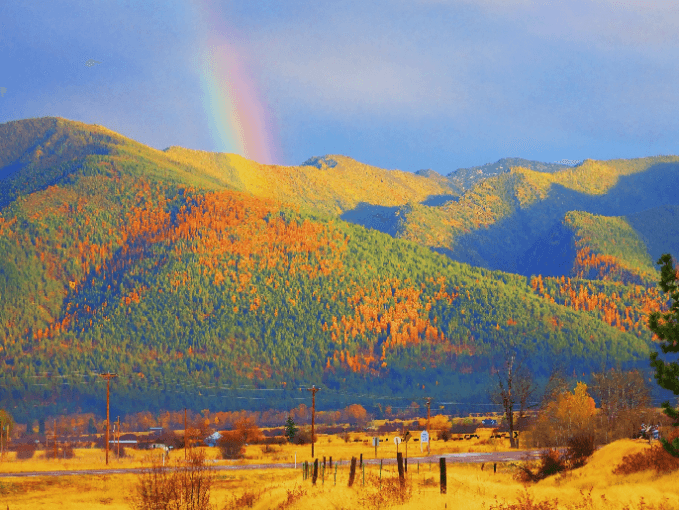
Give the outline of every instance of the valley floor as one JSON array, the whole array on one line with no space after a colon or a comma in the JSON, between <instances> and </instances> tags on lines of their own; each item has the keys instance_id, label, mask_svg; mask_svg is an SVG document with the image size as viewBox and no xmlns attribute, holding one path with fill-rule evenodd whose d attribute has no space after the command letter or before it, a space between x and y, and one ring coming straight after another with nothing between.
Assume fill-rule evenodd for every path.
<instances>
[{"instance_id":1,"label":"valley floor","mask_svg":"<svg viewBox=\"0 0 679 510\"><path fill-rule=\"evenodd\" d=\"M301 470L245 470L234 472L217 472L211 500L218 510L242 508L267 509L353 509L357 508L450 509L460 510L471 509L604 509L679 509L679 487L676 483L676 473L658 475L651 471L628 475L614 475L612 471L625 455L649 448L647 443L623 439L597 450L585 466L566 475L552 477L535 484L524 485L515 479L517 463L501 463L494 474L492 465L466 464L447 464L447 494L440 494L438 465L421 463L418 467L416 459L411 460L407 476L407 497L401 502L398 496L398 477L395 465L385 465L380 475L380 465L365 465L365 471L358 469L353 487L348 489L349 467L343 464L337 469L321 471L316 486L312 485L311 479L304 480ZM0 508L13 510L36 509L132 509L131 501L139 475L97 475L85 477L69 477L3 478L0 482ZM36 464L38 460L2 462L3 471L13 464ZM512 506L520 500L524 500L520 506ZM253 506L247 505L248 494Z\"/></svg>"}]
</instances>

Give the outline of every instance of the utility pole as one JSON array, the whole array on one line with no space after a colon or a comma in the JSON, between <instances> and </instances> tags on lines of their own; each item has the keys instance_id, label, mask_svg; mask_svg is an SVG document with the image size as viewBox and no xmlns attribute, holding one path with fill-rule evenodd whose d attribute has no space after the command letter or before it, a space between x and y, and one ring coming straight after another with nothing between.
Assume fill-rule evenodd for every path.
<instances>
[{"instance_id":1,"label":"utility pole","mask_svg":"<svg viewBox=\"0 0 679 510\"><path fill-rule=\"evenodd\" d=\"M117 377L117 374L111 373L99 374L103 378L107 380L107 417L106 436L105 440L106 448L106 465L108 465L109 457L109 442L110 420L110 379Z\"/></svg>"},{"instance_id":2,"label":"utility pole","mask_svg":"<svg viewBox=\"0 0 679 510\"><path fill-rule=\"evenodd\" d=\"M54 457L56 461L57 459L57 441L56 437L57 431L57 422L55 417L54 422L54 435L53 439L54 447Z\"/></svg>"},{"instance_id":3,"label":"utility pole","mask_svg":"<svg viewBox=\"0 0 679 510\"><path fill-rule=\"evenodd\" d=\"M117 438L117 455L119 459L120 457L120 436L121 432L120 425L120 418L118 415L117 424L116 436Z\"/></svg>"},{"instance_id":4,"label":"utility pole","mask_svg":"<svg viewBox=\"0 0 679 510\"><path fill-rule=\"evenodd\" d=\"M429 456L431 451L430 446L431 442L430 429L430 413L431 397L426 397L427 403L427 428L426 428L428 437L427 446L428 454Z\"/></svg>"},{"instance_id":5,"label":"utility pole","mask_svg":"<svg viewBox=\"0 0 679 510\"><path fill-rule=\"evenodd\" d=\"M312 460L315 456L314 451L314 442L315 420L315 395L321 388L315 388L315 385L312 385L312 388L307 388L307 391L310 391L312 394L312 413L311 432L312 438L311 437L312 446L312 451L311 449L312 456Z\"/></svg>"},{"instance_id":6,"label":"utility pole","mask_svg":"<svg viewBox=\"0 0 679 510\"><path fill-rule=\"evenodd\" d=\"M185 458L186 461L187 457L187 450L188 446L187 439L187 410L188 409L184 408L184 440Z\"/></svg>"}]
</instances>

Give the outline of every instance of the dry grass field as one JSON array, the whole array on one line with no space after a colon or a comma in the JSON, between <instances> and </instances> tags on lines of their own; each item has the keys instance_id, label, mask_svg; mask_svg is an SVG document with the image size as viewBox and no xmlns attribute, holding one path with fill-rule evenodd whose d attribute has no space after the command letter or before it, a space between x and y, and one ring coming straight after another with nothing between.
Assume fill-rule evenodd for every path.
<instances>
[{"instance_id":1,"label":"dry grass field","mask_svg":"<svg viewBox=\"0 0 679 510\"><path fill-rule=\"evenodd\" d=\"M0 473L84 469L105 469L105 452L100 449L77 449L75 458L58 460L45 459L43 451L37 450L33 459L16 461L16 453L9 452L0 463ZM296 453L298 463L311 459L311 445L302 445L285 444L268 446L268 453L265 445L246 445L244 458L236 461L221 460L217 448L205 448L208 457L215 459L218 464L231 465L235 464L294 463ZM336 435L317 434L314 454L321 459L325 456L334 460L346 460L363 455L365 459L375 459L375 449L371 445L372 433L361 433L351 432L348 442ZM509 450L509 439L489 439L492 429L478 429L479 439L463 441L432 441L431 454L505 451ZM137 450L126 448L126 456L119 459L110 451L109 456L109 468L137 468L147 466L152 459L159 459L163 457L160 450ZM396 447L393 441L395 433L379 435L381 441L377 451L377 458L394 458L396 454ZM410 440L408 444L408 458L426 456L426 445L420 453L420 443ZM184 457L184 449L170 452L170 460ZM398 451L406 452L403 442Z\"/></svg>"},{"instance_id":2,"label":"dry grass field","mask_svg":"<svg viewBox=\"0 0 679 510\"><path fill-rule=\"evenodd\" d=\"M659 476L652 470L629 475L617 475L612 472L625 455L649 448L648 443L631 440L621 440L597 450L584 467L531 484L523 484L516 479L517 464L498 464L497 474L493 472L492 465L468 464L448 464L448 494L440 494L438 464L417 463L416 457L420 455L418 443L410 443L408 454L410 458L405 499L399 496L396 465L385 465L380 475L379 465L366 465L365 474L359 468L352 488L348 488L349 467L345 462L339 467L320 472L316 486L302 476L301 461L310 459L310 446L287 445L268 447L253 444L246 448L246 458L238 461L217 460L216 464L241 464L291 462L297 451L298 469L248 469L217 472L210 499L217 510L242 508L267 509L374 509L391 508L436 510L441 509L535 510L564 509L629 509L660 510L679 509L679 486L676 472ZM0 510L45 509L133 509L130 500L140 476L133 474L119 475L18 478L0 478ZM99 450L77 450L75 459L55 461L40 459L41 453L31 460L16 460L7 455L0 465L0 470L7 472L102 468L104 454ZM374 458L374 449L364 443L368 434L353 434L349 443L336 436L319 436L315 454L345 461L362 453L365 459ZM499 441L489 441L482 436L476 441L432 442L432 453L507 450L507 445ZM128 450L129 458L111 459L110 468L141 467L160 457L160 452ZM393 458L396 450L390 434L390 443L378 448L378 456ZM184 457L181 450L171 453L170 462ZM214 459L218 453L215 448L205 448L207 455Z\"/></svg>"}]
</instances>

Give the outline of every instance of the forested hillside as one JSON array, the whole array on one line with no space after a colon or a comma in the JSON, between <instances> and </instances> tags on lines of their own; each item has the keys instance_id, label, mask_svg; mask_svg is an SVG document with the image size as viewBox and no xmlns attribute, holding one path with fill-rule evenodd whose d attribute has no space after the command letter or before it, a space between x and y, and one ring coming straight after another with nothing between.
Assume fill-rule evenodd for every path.
<instances>
[{"instance_id":1,"label":"forested hillside","mask_svg":"<svg viewBox=\"0 0 679 510\"><path fill-rule=\"evenodd\" d=\"M461 264L418 244L345 222L326 212L234 190L236 170L245 188L275 189L266 178L247 185L253 174L236 167L231 175L224 170L239 157L180 150L156 151L99 127L57 119L38 119L0 125L8 150L2 150L0 232L0 401L20 419L63 411L88 410L101 404L103 385L93 372L117 372L115 408L122 414L153 409L236 409L249 406L288 408L297 406L299 384L322 384L336 400L345 392L454 398L466 401L483 399L491 371L500 364L510 343L528 356L535 375L546 378L557 359L582 374L606 364L645 362L651 337L643 327L645 314L662 306L661 297L642 286L533 278ZM391 202L445 191L430 178L396 174L385 193ZM490 181L476 192L502 216L508 194L495 201L489 190L509 190ZM311 172L334 172L327 159L306 164ZM262 388L260 400L242 400L244 388ZM344 172L374 172L346 164ZM518 180L520 171L499 178ZM459 203L469 203L473 196L466 193Z\"/></svg>"},{"instance_id":2,"label":"forested hillside","mask_svg":"<svg viewBox=\"0 0 679 510\"><path fill-rule=\"evenodd\" d=\"M510 172L479 181L458 199L439 206L416 204L405 205L399 211L401 219L395 236L411 240L446 254L456 260L491 269L499 269L529 276L546 271L555 276L578 276L576 232L566 218L574 210L599 216L629 216L627 234L635 238L636 252L632 257L637 266L649 253L648 243L653 245L653 253L668 252L675 244L675 237L667 234L676 230L677 223L670 213L679 203L679 197L670 190L679 188L679 157L662 157L602 162L587 160L580 166L553 173L545 173L519 167L512 168ZM578 249L582 250L589 241L599 237L596 231L605 237L611 225L601 220L588 232L587 239L580 239ZM653 233L647 219L649 209L656 209L657 227ZM640 278L646 281L654 276L647 258ZM590 251L595 252L603 247L589 246ZM671 209L657 209L661 205Z\"/></svg>"}]
</instances>

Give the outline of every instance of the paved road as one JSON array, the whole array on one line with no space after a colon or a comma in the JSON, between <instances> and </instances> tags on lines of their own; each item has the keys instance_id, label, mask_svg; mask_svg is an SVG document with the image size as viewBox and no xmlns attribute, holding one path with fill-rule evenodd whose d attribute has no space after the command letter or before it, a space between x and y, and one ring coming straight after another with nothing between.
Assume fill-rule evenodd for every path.
<instances>
[{"instance_id":1,"label":"paved road","mask_svg":"<svg viewBox=\"0 0 679 510\"><path fill-rule=\"evenodd\" d=\"M538 458L542 450L523 450L516 451L477 453L453 453L434 455L426 457L409 457L410 465L420 462L425 464L429 462L439 462L440 457L445 457L447 462L460 463L487 463L519 461L528 459L532 460ZM67 470L9 473L0 473L0 478L14 477L69 476L127 474L143 473L144 468L123 468L113 469L81 470ZM296 466L292 463L278 463L274 464L246 464L224 465L215 466L215 470L222 471L264 469L290 469ZM380 460L387 465L396 463L396 459L391 457L382 459L372 459L364 458L364 464L379 464ZM351 461L341 460L340 465L348 465ZM298 469L301 465L301 460L297 465Z\"/></svg>"}]
</instances>

